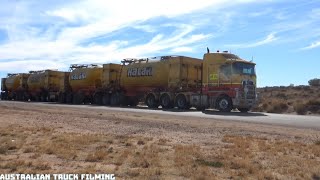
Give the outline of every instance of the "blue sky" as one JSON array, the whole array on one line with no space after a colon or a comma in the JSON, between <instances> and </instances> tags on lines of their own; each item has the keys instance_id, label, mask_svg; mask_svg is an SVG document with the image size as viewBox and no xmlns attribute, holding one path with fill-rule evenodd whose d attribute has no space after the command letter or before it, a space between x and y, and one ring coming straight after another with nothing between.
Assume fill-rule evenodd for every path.
<instances>
[{"instance_id":1,"label":"blue sky","mask_svg":"<svg viewBox=\"0 0 320 180\"><path fill-rule=\"evenodd\" d=\"M274 86L294 84L299 85L307 84L308 80L314 78L320 78L320 0L303 1L299 0L236 0L232 1L222 0L188 0L180 1L164 0L160 1L146 0L127 1L123 0L71 0L67 1L57 0L40 1L36 0L0 0L0 76L5 77L6 73L25 72L32 70L54 69L67 70L70 64L79 63L119 63L123 58L144 57L163 55L182 55L201 58L206 51L207 46L211 51L220 50L228 50L247 60L253 59L257 64L258 86Z\"/></svg>"}]
</instances>

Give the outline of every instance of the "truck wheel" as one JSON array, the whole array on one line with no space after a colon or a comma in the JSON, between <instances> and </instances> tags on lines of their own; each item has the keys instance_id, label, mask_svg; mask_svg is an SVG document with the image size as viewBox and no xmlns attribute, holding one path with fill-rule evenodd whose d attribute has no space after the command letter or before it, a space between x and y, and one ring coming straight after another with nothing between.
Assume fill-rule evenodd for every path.
<instances>
[{"instance_id":1,"label":"truck wheel","mask_svg":"<svg viewBox=\"0 0 320 180\"><path fill-rule=\"evenodd\" d=\"M59 93L58 100L59 103L65 103L65 94L63 93Z\"/></svg>"},{"instance_id":2,"label":"truck wheel","mask_svg":"<svg viewBox=\"0 0 320 180\"><path fill-rule=\"evenodd\" d=\"M76 93L73 97L73 104L82 104L84 100L84 98L83 94L79 93Z\"/></svg>"},{"instance_id":3,"label":"truck wheel","mask_svg":"<svg viewBox=\"0 0 320 180\"><path fill-rule=\"evenodd\" d=\"M239 111L245 113L249 111L249 109L247 108L237 108Z\"/></svg>"},{"instance_id":4,"label":"truck wheel","mask_svg":"<svg viewBox=\"0 0 320 180\"><path fill-rule=\"evenodd\" d=\"M31 99L29 95L27 94L29 93L24 93L23 96L23 100L25 101L29 101L29 99Z\"/></svg>"},{"instance_id":5,"label":"truck wheel","mask_svg":"<svg viewBox=\"0 0 320 180\"><path fill-rule=\"evenodd\" d=\"M181 94L177 96L176 99L176 106L180 109L188 109L190 108L186 98L185 95Z\"/></svg>"},{"instance_id":6,"label":"truck wheel","mask_svg":"<svg viewBox=\"0 0 320 180\"><path fill-rule=\"evenodd\" d=\"M156 100L154 95L153 94L149 94L146 98L146 103L149 108L157 108L158 106L158 102Z\"/></svg>"},{"instance_id":7,"label":"truck wheel","mask_svg":"<svg viewBox=\"0 0 320 180\"><path fill-rule=\"evenodd\" d=\"M4 99L7 100L8 100L8 93L6 93L8 92L4 93Z\"/></svg>"},{"instance_id":8,"label":"truck wheel","mask_svg":"<svg viewBox=\"0 0 320 180\"><path fill-rule=\"evenodd\" d=\"M163 94L160 99L161 104L162 108L167 109L172 108L173 106L173 104L171 100L169 95L167 94Z\"/></svg>"},{"instance_id":9,"label":"truck wheel","mask_svg":"<svg viewBox=\"0 0 320 180\"><path fill-rule=\"evenodd\" d=\"M121 94L117 92L115 93L113 93L110 98L110 105L113 106L119 106L121 103Z\"/></svg>"},{"instance_id":10,"label":"truck wheel","mask_svg":"<svg viewBox=\"0 0 320 180\"><path fill-rule=\"evenodd\" d=\"M40 95L36 95L35 97L35 101L38 102L41 100L41 96Z\"/></svg>"},{"instance_id":11,"label":"truck wheel","mask_svg":"<svg viewBox=\"0 0 320 180\"><path fill-rule=\"evenodd\" d=\"M68 104L72 104L73 100L73 94L72 93L68 93L66 97L66 103Z\"/></svg>"},{"instance_id":12,"label":"truck wheel","mask_svg":"<svg viewBox=\"0 0 320 180\"><path fill-rule=\"evenodd\" d=\"M41 98L41 102L48 102L48 97L45 95L41 95L40 100Z\"/></svg>"},{"instance_id":13,"label":"truck wheel","mask_svg":"<svg viewBox=\"0 0 320 180\"><path fill-rule=\"evenodd\" d=\"M102 105L102 95L98 93L97 92L94 96L94 104L101 105Z\"/></svg>"},{"instance_id":14,"label":"truck wheel","mask_svg":"<svg viewBox=\"0 0 320 180\"><path fill-rule=\"evenodd\" d=\"M102 104L105 105L110 105L110 95L108 94L104 94L102 97Z\"/></svg>"},{"instance_id":15,"label":"truck wheel","mask_svg":"<svg viewBox=\"0 0 320 180\"><path fill-rule=\"evenodd\" d=\"M231 99L227 96L223 96L219 98L218 97L217 103L217 107L219 111L226 112L230 112L232 109L232 103Z\"/></svg>"},{"instance_id":16,"label":"truck wheel","mask_svg":"<svg viewBox=\"0 0 320 180\"><path fill-rule=\"evenodd\" d=\"M20 93L17 93L16 98L17 101L21 101L22 100L21 95Z\"/></svg>"}]
</instances>

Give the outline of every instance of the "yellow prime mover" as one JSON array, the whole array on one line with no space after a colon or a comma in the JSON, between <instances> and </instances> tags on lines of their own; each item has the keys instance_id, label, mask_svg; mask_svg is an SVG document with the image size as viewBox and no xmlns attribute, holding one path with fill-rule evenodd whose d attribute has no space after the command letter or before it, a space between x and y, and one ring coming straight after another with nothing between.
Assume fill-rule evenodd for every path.
<instances>
[{"instance_id":1,"label":"yellow prime mover","mask_svg":"<svg viewBox=\"0 0 320 180\"><path fill-rule=\"evenodd\" d=\"M40 71L29 71L30 75L27 82L28 84L28 89L29 97L31 100L40 101L56 101L58 97L57 96L58 90L59 92L60 81L60 77L63 72L55 70L44 70Z\"/></svg>"},{"instance_id":2,"label":"yellow prime mover","mask_svg":"<svg viewBox=\"0 0 320 180\"><path fill-rule=\"evenodd\" d=\"M74 64L70 66L71 72L69 76L69 80L70 90L69 92L66 92L66 102L68 103L79 104L88 102L92 102L93 95L95 94L96 90L96 89L101 88L102 84L101 80L102 74L102 68L100 65L92 64L84 65Z\"/></svg>"},{"instance_id":3,"label":"yellow prime mover","mask_svg":"<svg viewBox=\"0 0 320 180\"><path fill-rule=\"evenodd\" d=\"M202 73L202 86L201 93L195 93L190 97L189 102L192 106L199 108L197 109L214 108L218 109L221 111L229 111L236 108L242 112L247 112L255 104L256 98L256 82L255 63L250 62L246 61L235 55L224 51L225 52L210 53L204 54L203 60Z\"/></svg>"},{"instance_id":4,"label":"yellow prime mover","mask_svg":"<svg viewBox=\"0 0 320 180\"><path fill-rule=\"evenodd\" d=\"M1 86L2 91L1 98L4 100L27 100L26 97L26 92L28 88L27 85L27 79L29 76L29 74L21 73L13 74L9 73L8 75L7 73L7 78L3 78L2 81L2 88Z\"/></svg>"}]
</instances>

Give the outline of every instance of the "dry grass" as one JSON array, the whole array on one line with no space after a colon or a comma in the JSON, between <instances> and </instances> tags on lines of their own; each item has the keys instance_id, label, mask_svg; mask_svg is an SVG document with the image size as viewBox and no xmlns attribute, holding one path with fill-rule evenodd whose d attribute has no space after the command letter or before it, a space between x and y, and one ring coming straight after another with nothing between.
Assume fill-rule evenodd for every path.
<instances>
[{"instance_id":1,"label":"dry grass","mask_svg":"<svg viewBox=\"0 0 320 180\"><path fill-rule=\"evenodd\" d=\"M294 106L294 110L295 110L297 114L302 115L308 114L307 113L308 109L305 104L296 103Z\"/></svg>"},{"instance_id":2,"label":"dry grass","mask_svg":"<svg viewBox=\"0 0 320 180\"><path fill-rule=\"evenodd\" d=\"M74 173L97 173L106 172L115 173L118 178L122 179L182 179L186 178L195 179L227 179L231 178L240 179L310 179L320 176L320 148L318 140L311 144L283 141L273 139L239 136L225 136L221 139L214 139L222 144L218 147L181 144L176 144L167 139L161 138L150 138L138 136L116 136L108 134L90 134L66 133L51 129L37 129L17 127L0 128L1 132L0 141L4 151L0 156L0 171L4 173L59 173L63 172ZM15 143L10 143L11 138L15 138Z\"/></svg>"},{"instance_id":3,"label":"dry grass","mask_svg":"<svg viewBox=\"0 0 320 180\"><path fill-rule=\"evenodd\" d=\"M319 163L320 151L320 147L313 144L306 144L283 141L273 141L250 137L244 137L226 136L223 141L233 144L227 148L221 156L228 160L226 164L226 168L238 170L233 175L241 177L248 177L248 176L268 178L289 179L295 178L307 179L311 179L314 174L320 175ZM303 170L300 168L303 167Z\"/></svg>"},{"instance_id":4,"label":"dry grass","mask_svg":"<svg viewBox=\"0 0 320 180\"><path fill-rule=\"evenodd\" d=\"M267 87L258 89L259 95L259 103L252 109L255 111L265 112L278 113L295 113L303 115L306 114L320 114L320 87L299 86L293 87Z\"/></svg>"},{"instance_id":5,"label":"dry grass","mask_svg":"<svg viewBox=\"0 0 320 180\"><path fill-rule=\"evenodd\" d=\"M283 100L274 100L269 102L270 106L268 106L267 111L269 113L283 113L287 111L288 109L288 104Z\"/></svg>"}]
</instances>

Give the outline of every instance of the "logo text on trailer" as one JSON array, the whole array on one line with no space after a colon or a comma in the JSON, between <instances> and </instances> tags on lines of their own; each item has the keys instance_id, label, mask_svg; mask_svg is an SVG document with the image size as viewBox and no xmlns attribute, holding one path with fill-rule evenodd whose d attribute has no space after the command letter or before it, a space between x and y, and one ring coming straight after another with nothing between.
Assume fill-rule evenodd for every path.
<instances>
[{"instance_id":1,"label":"logo text on trailer","mask_svg":"<svg viewBox=\"0 0 320 180\"><path fill-rule=\"evenodd\" d=\"M71 80L77 80L86 79L86 73L81 72L80 74L74 74L71 76Z\"/></svg>"},{"instance_id":2,"label":"logo text on trailer","mask_svg":"<svg viewBox=\"0 0 320 180\"><path fill-rule=\"evenodd\" d=\"M127 75L128 77L132 77L147 76L152 76L152 67L145 67L141 68L128 68Z\"/></svg>"}]
</instances>

